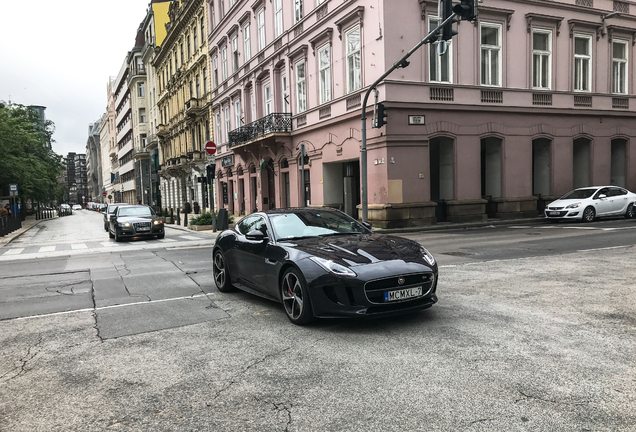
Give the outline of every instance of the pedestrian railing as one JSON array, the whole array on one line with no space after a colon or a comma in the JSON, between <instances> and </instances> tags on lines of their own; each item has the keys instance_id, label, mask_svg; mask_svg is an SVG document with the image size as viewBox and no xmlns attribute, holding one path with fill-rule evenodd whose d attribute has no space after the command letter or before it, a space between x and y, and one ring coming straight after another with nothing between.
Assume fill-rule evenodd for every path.
<instances>
[{"instance_id":1,"label":"pedestrian railing","mask_svg":"<svg viewBox=\"0 0 636 432\"><path fill-rule=\"evenodd\" d=\"M9 234L14 231L21 228L21 217L18 215L12 215L10 216L4 216L0 217L0 237L4 237L4 236Z\"/></svg>"}]
</instances>

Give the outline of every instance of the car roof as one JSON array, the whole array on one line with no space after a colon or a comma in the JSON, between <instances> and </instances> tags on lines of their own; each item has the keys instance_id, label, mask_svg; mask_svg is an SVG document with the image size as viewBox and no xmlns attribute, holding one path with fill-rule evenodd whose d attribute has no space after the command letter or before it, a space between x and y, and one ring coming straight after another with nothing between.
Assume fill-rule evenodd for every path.
<instances>
[{"instance_id":1,"label":"car roof","mask_svg":"<svg viewBox=\"0 0 636 432\"><path fill-rule=\"evenodd\" d=\"M297 207L295 208L290 208L276 209L259 212L267 215L286 214L290 214L290 213L294 214L307 213L323 213L327 212L338 213L342 213L338 210L333 208L325 207L318 208L312 207Z\"/></svg>"}]
</instances>

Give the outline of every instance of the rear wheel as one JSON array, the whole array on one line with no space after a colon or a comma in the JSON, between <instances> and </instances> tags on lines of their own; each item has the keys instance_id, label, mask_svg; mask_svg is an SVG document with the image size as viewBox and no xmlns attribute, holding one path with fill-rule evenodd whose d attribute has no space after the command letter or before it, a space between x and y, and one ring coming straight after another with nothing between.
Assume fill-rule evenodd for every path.
<instances>
[{"instance_id":1,"label":"rear wheel","mask_svg":"<svg viewBox=\"0 0 636 432\"><path fill-rule=\"evenodd\" d=\"M314 318L306 282L300 272L294 268L290 268L284 273L281 283L281 294L282 302L289 320L296 325L304 325L310 323Z\"/></svg>"},{"instance_id":2,"label":"rear wheel","mask_svg":"<svg viewBox=\"0 0 636 432\"><path fill-rule=\"evenodd\" d=\"M234 290L234 289L230 282L230 278L225 259L223 254L220 250L214 251L213 260L213 275L216 287L221 292L230 292Z\"/></svg>"},{"instance_id":3,"label":"rear wheel","mask_svg":"<svg viewBox=\"0 0 636 432\"><path fill-rule=\"evenodd\" d=\"M114 238L113 232L112 234L110 231L111 230L108 230L109 238L112 238L110 239Z\"/></svg>"},{"instance_id":4,"label":"rear wheel","mask_svg":"<svg viewBox=\"0 0 636 432\"><path fill-rule=\"evenodd\" d=\"M628 219L634 218L634 205L630 203L627 208L625 213L624 217Z\"/></svg>"},{"instance_id":5,"label":"rear wheel","mask_svg":"<svg viewBox=\"0 0 636 432\"><path fill-rule=\"evenodd\" d=\"M104 230L107 231L108 231L108 227L105 223L104 225Z\"/></svg>"},{"instance_id":6,"label":"rear wheel","mask_svg":"<svg viewBox=\"0 0 636 432\"><path fill-rule=\"evenodd\" d=\"M121 241L121 237L120 237L117 229L115 229L114 236L114 238L116 242L120 242Z\"/></svg>"},{"instance_id":7,"label":"rear wheel","mask_svg":"<svg viewBox=\"0 0 636 432\"><path fill-rule=\"evenodd\" d=\"M593 207L587 207L584 211L582 216L582 220L587 223L591 222L595 219L596 215L596 213Z\"/></svg>"}]
</instances>

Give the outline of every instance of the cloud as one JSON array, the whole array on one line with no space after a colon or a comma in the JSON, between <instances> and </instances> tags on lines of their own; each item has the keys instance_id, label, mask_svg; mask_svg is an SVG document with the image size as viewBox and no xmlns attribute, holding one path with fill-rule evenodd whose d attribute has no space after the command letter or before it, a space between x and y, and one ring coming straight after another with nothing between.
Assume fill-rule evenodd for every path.
<instances>
[{"instance_id":1,"label":"cloud","mask_svg":"<svg viewBox=\"0 0 636 432\"><path fill-rule=\"evenodd\" d=\"M64 155L69 152L84 153L90 124L98 120L105 111L107 102L106 91L109 76L117 75L129 50L133 48L137 30L144 19L149 5L149 0L110 0L106 3L93 0L67 0L63 2L53 2L49 0L9 1L2 5L3 22L0 28L0 99L26 105L39 105L47 107L46 116L56 124L54 151Z\"/></svg>"}]
</instances>

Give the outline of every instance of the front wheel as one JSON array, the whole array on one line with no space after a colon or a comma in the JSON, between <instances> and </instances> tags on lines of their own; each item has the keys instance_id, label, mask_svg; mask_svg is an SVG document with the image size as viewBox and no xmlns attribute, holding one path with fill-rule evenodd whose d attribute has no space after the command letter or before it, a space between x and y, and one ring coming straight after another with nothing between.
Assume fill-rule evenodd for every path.
<instances>
[{"instance_id":1,"label":"front wheel","mask_svg":"<svg viewBox=\"0 0 636 432\"><path fill-rule=\"evenodd\" d=\"M314 318L306 282L300 272L294 268L290 268L284 273L281 283L281 294L282 302L289 320L296 325L304 325L310 323Z\"/></svg>"},{"instance_id":2,"label":"front wheel","mask_svg":"<svg viewBox=\"0 0 636 432\"><path fill-rule=\"evenodd\" d=\"M630 203L627 208L624 216L627 220L628 219L634 218L634 205L631 203Z\"/></svg>"},{"instance_id":3,"label":"front wheel","mask_svg":"<svg viewBox=\"0 0 636 432\"><path fill-rule=\"evenodd\" d=\"M233 291L234 289L231 284L229 274L226 263L223 253L219 250L214 252L213 259L213 275L216 287L219 291L224 293Z\"/></svg>"},{"instance_id":4,"label":"front wheel","mask_svg":"<svg viewBox=\"0 0 636 432\"><path fill-rule=\"evenodd\" d=\"M120 237L117 229L115 229L114 234L114 236L115 242L119 242L121 241L121 237Z\"/></svg>"},{"instance_id":5,"label":"front wheel","mask_svg":"<svg viewBox=\"0 0 636 432\"><path fill-rule=\"evenodd\" d=\"M165 233L160 233L162 234L157 235L157 239L164 239L165 235Z\"/></svg>"},{"instance_id":6,"label":"front wheel","mask_svg":"<svg viewBox=\"0 0 636 432\"><path fill-rule=\"evenodd\" d=\"M596 215L595 211L593 207L587 207L584 211L582 217L583 221L588 223L593 221L595 219Z\"/></svg>"}]
</instances>

